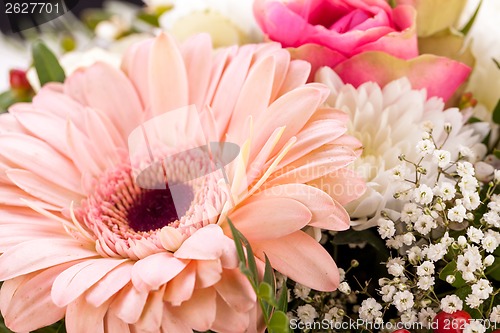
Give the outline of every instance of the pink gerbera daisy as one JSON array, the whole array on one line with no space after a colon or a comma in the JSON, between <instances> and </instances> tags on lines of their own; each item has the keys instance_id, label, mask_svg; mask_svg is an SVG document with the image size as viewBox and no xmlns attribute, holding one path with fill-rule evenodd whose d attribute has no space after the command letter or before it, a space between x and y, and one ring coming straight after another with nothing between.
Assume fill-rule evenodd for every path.
<instances>
[{"instance_id":1,"label":"pink gerbera daisy","mask_svg":"<svg viewBox=\"0 0 500 333\"><path fill-rule=\"evenodd\" d=\"M289 53L277 44L250 45L213 51L208 36L196 36L179 47L167 34L135 45L126 53L120 70L102 63L75 72L62 84L46 84L30 104L17 104L0 118L0 280L4 281L0 295L0 306L7 326L17 332L31 331L65 318L68 332L184 332L213 330L224 332L260 331L255 295L249 283L239 270L235 248L227 222L228 216L251 243L260 267L265 253L276 270L311 288L328 291L338 287L339 275L335 263L322 246L300 229L308 226L341 231L349 227L349 217L341 205L357 198L364 189L363 183L346 167L359 155L360 142L345 134L347 115L323 105L329 94L328 88L320 84L305 84L311 67L303 61L290 61ZM231 142L239 147L237 156L218 166L222 173L205 171L202 156L185 143L198 143L202 138L212 142ZM169 127L146 144L136 134L155 126L155 120ZM170 156L174 146L186 152L157 169L151 167L154 160ZM164 178L168 185L178 186L175 192L153 187Z\"/></svg>"}]
</instances>

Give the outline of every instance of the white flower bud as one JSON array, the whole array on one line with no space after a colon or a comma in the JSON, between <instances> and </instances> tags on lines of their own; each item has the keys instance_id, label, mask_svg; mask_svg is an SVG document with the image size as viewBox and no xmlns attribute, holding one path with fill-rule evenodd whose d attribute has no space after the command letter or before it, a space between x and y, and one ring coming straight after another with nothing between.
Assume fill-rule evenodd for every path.
<instances>
[{"instance_id":1,"label":"white flower bud","mask_svg":"<svg viewBox=\"0 0 500 333\"><path fill-rule=\"evenodd\" d=\"M487 267L492 265L495 260L495 257L494 256L490 254L491 255L486 256L483 262L484 266L486 266Z\"/></svg>"},{"instance_id":2,"label":"white flower bud","mask_svg":"<svg viewBox=\"0 0 500 333\"><path fill-rule=\"evenodd\" d=\"M339 291L345 294L349 294L351 293L351 289L347 282L344 282L340 283L340 284L338 288Z\"/></svg>"},{"instance_id":3,"label":"white flower bud","mask_svg":"<svg viewBox=\"0 0 500 333\"><path fill-rule=\"evenodd\" d=\"M459 245L462 247L464 247L467 243L467 239L462 235L460 236L459 236L457 240Z\"/></svg>"},{"instance_id":4,"label":"white flower bud","mask_svg":"<svg viewBox=\"0 0 500 333\"><path fill-rule=\"evenodd\" d=\"M446 278L446 282L450 283L448 284L452 284L454 283L456 279L454 275L448 275Z\"/></svg>"}]
</instances>

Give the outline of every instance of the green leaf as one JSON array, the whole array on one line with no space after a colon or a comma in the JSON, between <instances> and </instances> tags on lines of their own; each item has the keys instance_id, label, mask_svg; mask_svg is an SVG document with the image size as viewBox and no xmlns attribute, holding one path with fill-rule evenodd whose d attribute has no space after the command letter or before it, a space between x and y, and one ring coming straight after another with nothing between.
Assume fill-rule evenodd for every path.
<instances>
[{"instance_id":1,"label":"green leaf","mask_svg":"<svg viewBox=\"0 0 500 333\"><path fill-rule=\"evenodd\" d=\"M440 271L439 277L441 280L446 281L446 277L450 275L454 276L455 280L453 284L450 284L456 288L459 288L465 285L466 285L466 283L462 276L462 275L457 269L457 264L455 260L453 260L445 266L441 272Z\"/></svg>"},{"instance_id":2,"label":"green leaf","mask_svg":"<svg viewBox=\"0 0 500 333\"><path fill-rule=\"evenodd\" d=\"M280 311L275 311L269 322L268 329L270 333L288 333L289 331L289 323L288 318L284 312Z\"/></svg>"},{"instance_id":3,"label":"green leaf","mask_svg":"<svg viewBox=\"0 0 500 333\"><path fill-rule=\"evenodd\" d=\"M59 63L56 57L48 47L41 41L36 41L33 45L32 52L34 65L40 82L41 86L49 82L63 82L65 78L65 74L63 69Z\"/></svg>"},{"instance_id":4,"label":"green leaf","mask_svg":"<svg viewBox=\"0 0 500 333\"><path fill-rule=\"evenodd\" d=\"M493 59L493 61L496 65L499 70L500 68L500 62L497 60L493 58L492 61Z\"/></svg>"},{"instance_id":5,"label":"green leaf","mask_svg":"<svg viewBox=\"0 0 500 333\"><path fill-rule=\"evenodd\" d=\"M245 245L247 253L247 257L248 267L249 268L252 275L253 281L256 286L258 283L259 277L254 254L249 242L245 239L243 235L240 233L240 237L242 238L243 242Z\"/></svg>"},{"instance_id":6,"label":"green leaf","mask_svg":"<svg viewBox=\"0 0 500 333\"><path fill-rule=\"evenodd\" d=\"M242 264L243 262L245 267L246 265L246 259L242 245L242 244L239 231L237 230L232 222L228 217L227 220L234 240L239 260Z\"/></svg>"},{"instance_id":7,"label":"green leaf","mask_svg":"<svg viewBox=\"0 0 500 333\"><path fill-rule=\"evenodd\" d=\"M156 15L145 12L141 12L137 14L137 18L142 21L147 23L155 27L160 27L159 21L159 17Z\"/></svg>"},{"instance_id":8,"label":"green leaf","mask_svg":"<svg viewBox=\"0 0 500 333\"><path fill-rule=\"evenodd\" d=\"M285 312L286 313L288 309L288 290L287 285L285 280L283 283L283 284L276 308L281 311Z\"/></svg>"},{"instance_id":9,"label":"green leaf","mask_svg":"<svg viewBox=\"0 0 500 333\"><path fill-rule=\"evenodd\" d=\"M500 124L500 100L499 100L496 105L493 111L492 119L496 124Z\"/></svg>"},{"instance_id":10,"label":"green leaf","mask_svg":"<svg viewBox=\"0 0 500 333\"><path fill-rule=\"evenodd\" d=\"M16 98L13 91L9 90L0 94L0 113L6 112L9 107L16 102Z\"/></svg>"},{"instance_id":11,"label":"green leaf","mask_svg":"<svg viewBox=\"0 0 500 333\"><path fill-rule=\"evenodd\" d=\"M267 256L267 255L263 254L265 255L265 268L264 277L263 281L267 283L271 286L272 290L275 290L276 288L275 278L274 271L271 265Z\"/></svg>"},{"instance_id":12,"label":"green leaf","mask_svg":"<svg viewBox=\"0 0 500 333\"><path fill-rule=\"evenodd\" d=\"M467 35L470 30L472 27L477 17L477 16L482 4L482 0L480 0L478 5L472 17L462 29L463 30L459 31L465 35Z\"/></svg>"},{"instance_id":13,"label":"green leaf","mask_svg":"<svg viewBox=\"0 0 500 333\"><path fill-rule=\"evenodd\" d=\"M275 290L269 284L265 282L261 282L259 286L258 292L257 294L259 298L265 301L269 304L272 305L276 305L275 294Z\"/></svg>"},{"instance_id":14,"label":"green leaf","mask_svg":"<svg viewBox=\"0 0 500 333\"><path fill-rule=\"evenodd\" d=\"M495 148L494 149L493 153L496 158L500 159L500 150L499 150Z\"/></svg>"}]
</instances>

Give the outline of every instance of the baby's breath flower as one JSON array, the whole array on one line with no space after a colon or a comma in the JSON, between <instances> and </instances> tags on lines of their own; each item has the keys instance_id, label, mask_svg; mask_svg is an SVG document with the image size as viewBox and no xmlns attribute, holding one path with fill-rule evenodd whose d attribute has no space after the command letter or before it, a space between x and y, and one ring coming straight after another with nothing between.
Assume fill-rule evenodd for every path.
<instances>
[{"instance_id":1,"label":"baby's breath flower","mask_svg":"<svg viewBox=\"0 0 500 333\"><path fill-rule=\"evenodd\" d=\"M435 149L435 145L434 144L431 140L427 139L426 139L419 141L416 146L417 151L421 157L427 155L432 154Z\"/></svg>"},{"instance_id":2,"label":"baby's breath flower","mask_svg":"<svg viewBox=\"0 0 500 333\"><path fill-rule=\"evenodd\" d=\"M458 162L457 165L457 171L458 175L462 177L469 176L474 176L475 173L473 165L469 162L464 161L462 162Z\"/></svg>"},{"instance_id":3,"label":"baby's breath flower","mask_svg":"<svg viewBox=\"0 0 500 333\"><path fill-rule=\"evenodd\" d=\"M314 321L318 316L318 314L316 310L312 305L308 304L300 306L297 309L297 315L300 320L304 323L307 323L312 324Z\"/></svg>"},{"instance_id":4,"label":"baby's breath flower","mask_svg":"<svg viewBox=\"0 0 500 333\"><path fill-rule=\"evenodd\" d=\"M412 243L416 241L414 234L410 232L408 232L404 234L402 240L404 244L408 246L412 245Z\"/></svg>"},{"instance_id":5,"label":"baby's breath flower","mask_svg":"<svg viewBox=\"0 0 500 333\"><path fill-rule=\"evenodd\" d=\"M488 267L492 265L494 263L495 259L495 257L494 256L490 254L491 255L486 256L483 262L484 267Z\"/></svg>"},{"instance_id":6,"label":"baby's breath flower","mask_svg":"<svg viewBox=\"0 0 500 333\"><path fill-rule=\"evenodd\" d=\"M395 232L395 227L393 221L384 218L380 218L378 221L378 231L382 239L390 238L390 237L394 236Z\"/></svg>"},{"instance_id":7,"label":"baby's breath flower","mask_svg":"<svg viewBox=\"0 0 500 333\"><path fill-rule=\"evenodd\" d=\"M351 289L348 283L344 281L345 282L340 283L339 287L338 288L339 291L345 294L349 294L351 293Z\"/></svg>"},{"instance_id":8,"label":"baby's breath flower","mask_svg":"<svg viewBox=\"0 0 500 333\"><path fill-rule=\"evenodd\" d=\"M448 295L441 299L440 306L441 310L448 313L452 313L459 310L462 310L463 306L463 302L458 296L454 295Z\"/></svg>"},{"instance_id":9,"label":"baby's breath flower","mask_svg":"<svg viewBox=\"0 0 500 333\"><path fill-rule=\"evenodd\" d=\"M402 258L398 257L396 258L390 259L386 264L389 274L390 274L397 277L400 276L404 275L404 262Z\"/></svg>"},{"instance_id":10,"label":"baby's breath flower","mask_svg":"<svg viewBox=\"0 0 500 333\"><path fill-rule=\"evenodd\" d=\"M307 298L311 290L311 289L299 283L296 283L294 288L293 291L296 297L301 299L304 300Z\"/></svg>"},{"instance_id":11,"label":"baby's breath flower","mask_svg":"<svg viewBox=\"0 0 500 333\"><path fill-rule=\"evenodd\" d=\"M359 318L368 322L372 322L377 318L383 317L382 316L382 306L373 298L368 298L361 303L361 307L359 309Z\"/></svg>"},{"instance_id":12,"label":"baby's breath flower","mask_svg":"<svg viewBox=\"0 0 500 333\"><path fill-rule=\"evenodd\" d=\"M451 200L455 197L456 191L455 186L450 182L446 181L442 181L437 188L435 192L438 195L444 200L447 201Z\"/></svg>"},{"instance_id":13,"label":"baby's breath flower","mask_svg":"<svg viewBox=\"0 0 500 333\"><path fill-rule=\"evenodd\" d=\"M434 285L435 281L433 280L435 280L433 276L420 276L417 283L418 288L422 290L427 290Z\"/></svg>"},{"instance_id":14,"label":"baby's breath flower","mask_svg":"<svg viewBox=\"0 0 500 333\"><path fill-rule=\"evenodd\" d=\"M381 288L380 293L382 296L382 300L387 303L392 302L393 297L395 293L397 290L395 286L387 284L388 285L385 285Z\"/></svg>"},{"instance_id":15,"label":"baby's breath flower","mask_svg":"<svg viewBox=\"0 0 500 333\"><path fill-rule=\"evenodd\" d=\"M408 260L412 265L416 265L422 258L422 251L420 247L416 246L414 246L407 251Z\"/></svg>"},{"instance_id":16,"label":"baby's breath flower","mask_svg":"<svg viewBox=\"0 0 500 333\"><path fill-rule=\"evenodd\" d=\"M444 168L448 166L451 160L451 155L449 151L441 150L435 150L433 153L433 162L437 164L440 168Z\"/></svg>"},{"instance_id":17,"label":"baby's breath flower","mask_svg":"<svg viewBox=\"0 0 500 333\"><path fill-rule=\"evenodd\" d=\"M461 204L459 204L449 210L447 214L447 216L449 220L461 223L466 217L466 212L467 214L465 207Z\"/></svg>"},{"instance_id":18,"label":"baby's breath flower","mask_svg":"<svg viewBox=\"0 0 500 333\"><path fill-rule=\"evenodd\" d=\"M422 264L417 267L417 275L422 276L433 275L434 273L435 268L434 263L433 263L430 261L424 261Z\"/></svg>"},{"instance_id":19,"label":"baby's breath flower","mask_svg":"<svg viewBox=\"0 0 500 333\"><path fill-rule=\"evenodd\" d=\"M496 305L498 306L493 307L491 311L490 316L489 318L491 322L498 323L500 323L500 305Z\"/></svg>"},{"instance_id":20,"label":"baby's breath flower","mask_svg":"<svg viewBox=\"0 0 500 333\"><path fill-rule=\"evenodd\" d=\"M486 332L486 328L478 321L472 321L470 322L464 326L463 333L482 333Z\"/></svg>"},{"instance_id":21,"label":"baby's breath flower","mask_svg":"<svg viewBox=\"0 0 500 333\"><path fill-rule=\"evenodd\" d=\"M490 294L493 292L493 288L491 287L490 282L486 279L481 279L473 285L472 286L472 294L473 294L484 300L485 299L489 298Z\"/></svg>"},{"instance_id":22,"label":"baby's breath flower","mask_svg":"<svg viewBox=\"0 0 500 333\"><path fill-rule=\"evenodd\" d=\"M402 323L415 323L418 321L417 312L414 310L410 310L403 312L400 317Z\"/></svg>"},{"instance_id":23,"label":"baby's breath flower","mask_svg":"<svg viewBox=\"0 0 500 333\"><path fill-rule=\"evenodd\" d=\"M465 301L468 306L472 308L478 308L483 302L483 300L481 298L474 294L470 294L466 297Z\"/></svg>"},{"instance_id":24,"label":"baby's breath flower","mask_svg":"<svg viewBox=\"0 0 500 333\"><path fill-rule=\"evenodd\" d=\"M483 232L479 229L476 228L472 226L467 229L467 235L470 241L477 244L481 243L481 241L484 236Z\"/></svg>"},{"instance_id":25,"label":"baby's breath flower","mask_svg":"<svg viewBox=\"0 0 500 333\"><path fill-rule=\"evenodd\" d=\"M424 205L426 205L432 202L433 197L433 193L432 189L428 186L424 184L421 184L420 186L416 188L413 195L414 197L415 202Z\"/></svg>"},{"instance_id":26,"label":"baby's breath flower","mask_svg":"<svg viewBox=\"0 0 500 333\"><path fill-rule=\"evenodd\" d=\"M414 304L414 295L408 290L404 290L406 291L400 291L396 292L393 298L393 304L397 309L398 311L402 312L412 308Z\"/></svg>"},{"instance_id":27,"label":"baby's breath flower","mask_svg":"<svg viewBox=\"0 0 500 333\"><path fill-rule=\"evenodd\" d=\"M425 325L423 326L430 329L430 324L431 324L433 320L436 315L436 312L431 308L427 307L421 309L418 315L419 322Z\"/></svg>"},{"instance_id":28,"label":"baby's breath flower","mask_svg":"<svg viewBox=\"0 0 500 333\"><path fill-rule=\"evenodd\" d=\"M495 251L499 244L499 237L497 237L498 233L494 231L490 230L488 230L484 236L481 241L481 244L484 250L489 253L493 253Z\"/></svg>"},{"instance_id":29,"label":"baby's breath flower","mask_svg":"<svg viewBox=\"0 0 500 333\"><path fill-rule=\"evenodd\" d=\"M414 227L416 231L423 235L427 235L431 230L437 226L437 225L435 221L431 216L427 215L421 215L417 220L415 223Z\"/></svg>"}]
</instances>

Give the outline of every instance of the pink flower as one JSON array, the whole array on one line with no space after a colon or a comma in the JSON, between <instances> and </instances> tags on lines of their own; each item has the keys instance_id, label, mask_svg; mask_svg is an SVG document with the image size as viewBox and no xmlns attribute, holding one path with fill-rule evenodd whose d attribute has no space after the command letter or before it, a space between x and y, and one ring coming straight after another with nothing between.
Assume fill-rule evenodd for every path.
<instances>
[{"instance_id":1,"label":"pink flower","mask_svg":"<svg viewBox=\"0 0 500 333\"><path fill-rule=\"evenodd\" d=\"M293 52L305 55L320 58L327 57L326 61L328 65L332 67L355 55L368 51L382 51L404 59L412 58L418 55L417 38L415 31L415 10L412 6L402 5L392 9L385 0L297 0L288 2L277 0L256 0L254 9L257 20L264 32L272 40L281 42L284 47L299 48Z\"/></svg>"},{"instance_id":2,"label":"pink flower","mask_svg":"<svg viewBox=\"0 0 500 333\"><path fill-rule=\"evenodd\" d=\"M16 104L0 118L0 252L0 279L4 281L0 294L0 307L7 326L17 332L31 331L66 317L67 332L184 332L213 330L227 332L262 331L255 295L249 283L239 270L234 244L227 223L228 216L251 243L261 270L265 252L275 269L306 286L321 290L334 290L339 284L338 269L329 254L301 229L308 226L337 230L349 228L349 218L342 205L357 198L364 190L364 183L346 168L360 153L360 142L345 134L347 117L344 113L322 106L330 92L325 85L305 84L311 67L303 61L290 61L289 53L275 44L250 45L213 51L208 36L195 36L180 47L169 36L161 35L155 39L135 44L124 57L121 71L101 62L75 72L62 84L46 84L30 104ZM204 164L204 150L189 150L188 143L230 142L242 148L237 157L223 166L225 176L215 172L191 175L211 165ZM161 165L155 163L180 147L188 149ZM171 191L147 185L160 185L167 181ZM146 148L137 133L151 139Z\"/></svg>"},{"instance_id":3,"label":"pink flower","mask_svg":"<svg viewBox=\"0 0 500 333\"><path fill-rule=\"evenodd\" d=\"M269 39L280 42L285 47L289 47L293 58L307 60L312 64L311 81L317 69L326 65L336 71L344 82L352 84L356 87L367 81L373 81L382 86L393 80L406 76L416 89L428 88L429 97L438 96L446 101L467 78L471 69L463 64L444 57L429 55L419 56L415 23L416 19L416 11L412 6L402 4L392 9L386 0L256 0L254 10L258 23Z\"/></svg>"}]
</instances>

